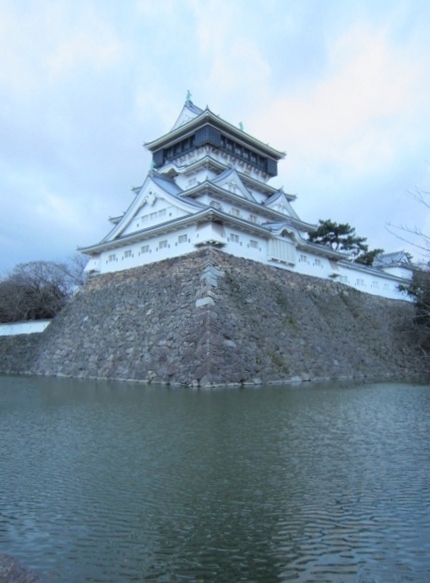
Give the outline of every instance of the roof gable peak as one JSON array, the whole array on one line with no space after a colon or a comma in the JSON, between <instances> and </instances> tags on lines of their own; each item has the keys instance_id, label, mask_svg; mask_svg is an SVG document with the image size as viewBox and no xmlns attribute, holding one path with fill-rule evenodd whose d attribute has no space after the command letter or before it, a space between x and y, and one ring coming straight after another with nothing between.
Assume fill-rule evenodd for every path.
<instances>
[{"instance_id":1,"label":"roof gable peak","mask_svg":"<svg viewBox=\"0 0 430 583\"><path fill-rule=\"evenodd\" d=\"M222 188L253 202L255 202L254 198L250 192L246 187L243 182L239 174L235 168L230 167L223 172L211 181L214 184Z\"/></svg>"},{"instance_id":2,"label":"roof gable peak","mask_svg":"<svg viewBox=\"0 0 430 583\"><path fill-rule=\"evenodd\" d=\"M189 122L203 113L205 111L193 104L188 94L187 98L179 115L176 121L171 130L173 131Z\"/></svg>"},{"instance_id":3,"label":"roof gable peak","mask_svg":"<svg viewBox=\"0 0 430 583\"><path fill-rule=\"evenodd\" d=\"M267 207L283 214L294 218L299 219L297 214L292 207L285 192L281 188L271 195L263 204Z\"/></svg>"},{"instance_id":4,"label":"roof gable peak","mask_svg":"<svg viewBox=\"0 0 430 583\"><path fill-rule=\"evenodd\" d=\"M137 216L143 207L154 207L158 201L163 200L187 213L194 213L205 207L197 201L185 199L180 196L182 190L174 182L152 170L147 176L139 192L137 192L134 200L124 214L113 221L114 225L112 229L100 243L110 242L121 237L129 231L133 221Z\"/></svg>"}]
</instances>

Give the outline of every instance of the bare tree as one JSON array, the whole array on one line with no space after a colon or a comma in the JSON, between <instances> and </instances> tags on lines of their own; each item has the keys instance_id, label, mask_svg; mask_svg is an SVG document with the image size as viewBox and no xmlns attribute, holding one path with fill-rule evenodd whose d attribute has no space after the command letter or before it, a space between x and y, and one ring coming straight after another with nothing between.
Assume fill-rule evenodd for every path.
<instances>
[{"instance_id":1,"label":"bare tree","mask_svg":"<svg viewBox=\"0 0 430 583\"><path fill-rule=\"evenodd\" d=\"M86 279L86 275L85 268L88 262L88 257L81 253L77 252L71 256L64 265L66 268L67 278L70 288L73 290L80 287L85 283Z\"/></svg>"},{"instance_id":2,"label":"bare tree","mask_svg":"<svg viewBox=\"0 0 430 583\"><path fill-rule=\"evenodd\" d=\"M46 319L54 317L64 306L75 292L78 287L82 285L84 280L83 269L86 262L81 254L73 256L68 262L37 261L17 265L0 284L0 322L7 322Z\"/></svg>"},{"instance_id":3,"label":"bare tree","mask_svg":"<svg viewBox=\"0 0 430 583\"><path fill-rule=\"evenodd\" d=\"M427 264L428 260L428 255L430 252L430 236L417 227L402 224L398 225L394 225L390 221L387 225L388 231L399 239L411 245L420 251L420 253L424 255ZM414 200L430 209L430 192L423 189L417 188L415 192L408 191L407 195Z\"/></svg>"},{"instance_id":4,"label":"bare tree","mask_svg":"<svg viewBox=\"0 0 430 583\"><path fill-rule=\"evenodd\" d=\"M398 287L404 291L414 300L415 306L415 315L414 320L416 325L415 338L417 345L421 350L424 357L430 360L430 264L429 260L430 248L430 236L416 226L402 225L394 225L390 222L386 228L398 238L416 248L420 253L423 259L419 265L415 265L415 267L411 281L407 284ZM430 209L430 192L422 189L416 189L416 191L407 193L410 198Z\"/></svg>"},{"instance_id":5,"label":"bare tree","mask_svg":"<svg viewBox=\"0 0 430 583\"><path fill-rule=\"evenodd\" d=\"M30 309L29 294L25 287L8 280L0 282L0 322L12 322L31 319L30 314L31 310Z\"/></svg>"}]
</instances>

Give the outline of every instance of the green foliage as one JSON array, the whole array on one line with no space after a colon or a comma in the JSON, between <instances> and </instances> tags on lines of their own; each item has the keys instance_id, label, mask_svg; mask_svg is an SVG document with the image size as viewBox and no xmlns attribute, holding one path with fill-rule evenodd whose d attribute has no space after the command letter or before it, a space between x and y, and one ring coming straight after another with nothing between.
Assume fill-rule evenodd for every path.
<instances>
[{"instance_id":1,"label":"green foliage","mask_svg":"<svg viewBox=\"0 0 430 583\"><path fill-rule=\"evenodd\" d=\"M373 265L375 258L384 251L381 249L377 249L370 251L366 242L367 238L357 236L355 228L346 223L342 224L329 220L319 220L319 226L313 231L308 236L309 241L318 244L324 245L330 247L333 251L346 252L356 262L369 266Z\"/></svg>"},{"instance_id":2,"label":"green foliage","mask_svg":"<svg viewBox=\"0 0 430 583\"><path fill-rule=\"evenodd\" d=\"M279 352L273 350L268 352L274 366L281 371L286 374L290 373L288 365L285 362L282 356Z\"/></svg>"},{"instance_id":3,"label":"green foliage","mask_svg":"<svg viewBox=\"0 0 430 583\"><path fill-rule=\"evenodd\" d=\"M358 237L355 232L355 228L351 227L348 223L342 224L333 222L335 221L327 220L319 220L319 225L316 230L315 230L309 234L309 240L314 243L321 244L329 247L336 251L354 251L358 252L363 251L367 251L367 245L365 245L366 238Z\"/></svg>"},{"instance_id":4,"label":"green foliage","mask_svg":"<svg viewBox=\"0 0 430 583\"><path fill-rule=\"evenodd\" d=\"M382 249L375 249L373 250L364 252L355 259L355 262L367 266L371 266L373 265L375 260L378 256L384 252L384 250Z\"/></svg>"}]
</instances>

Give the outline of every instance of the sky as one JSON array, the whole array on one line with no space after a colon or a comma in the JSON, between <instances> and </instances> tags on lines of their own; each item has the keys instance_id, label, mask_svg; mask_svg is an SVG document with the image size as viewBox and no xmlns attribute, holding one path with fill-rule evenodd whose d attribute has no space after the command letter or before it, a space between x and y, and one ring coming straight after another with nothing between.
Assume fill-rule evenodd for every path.
<instances>
[{"instance_id":1,"label":"sky","mask_svg":"<svg viewBox=\"0 0 430 583\"><path fill-rule=\"evenodd\" d=\"M5 276L16 264L39 260L64 261L79 248L99 242L111 228L107 218L123 213L134 197L131 189L143 183L152 159L142 145L170 131L190 90L194 104L208 108L232 124L243 123L246 132L287 154L271 184L297 196L294 207L302 220L316 224L320 218L350 223L360 236L367 237L370 248L411 251L418 258L414 248L393 235L387 225L408 226L430 234L430 209L410 197L419 189L430 190L430 2L423 0L136 0L0 0L0 276Z\"/></svg>"}]
</instances>

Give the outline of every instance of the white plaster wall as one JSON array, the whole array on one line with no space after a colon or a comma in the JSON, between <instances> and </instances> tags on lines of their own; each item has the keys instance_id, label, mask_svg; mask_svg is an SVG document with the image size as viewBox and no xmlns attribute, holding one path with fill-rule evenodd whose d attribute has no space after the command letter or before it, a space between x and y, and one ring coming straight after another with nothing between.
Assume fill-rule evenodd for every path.
<instances>
[{"instance_id":1,"label":"white plaster wall","mask_svg":"<svg viewBox=\"0 0 430 583\"><path fill-rule=\"evenodd\" d=\"M222 201L219 201L216 197L212 196L209 195L205 193L205 194L199 196L194 199L197 202L205 205L210 206L213 201L218 202L222 205Z\"/></svg>"},{"instance_id":2,"label":"white plaster wall","mask_svg":"<svg viewBox=\"0 0 430 583\"><path fill-rule=\"evenodd\" d=\"M143 242L136 243L108 251L102 253L99 260L94 259L89 262L85 270L89 272L93 271L101 273L105 273L129 269L162 260L170 257L174 257L188 253L195 250L194 241L192 241L195 227L191 226L187 229L178 229L175 233L167 235L158 235L148 239ZM186 242L182 240L186 234Z\"/></svg>"},{"instance_id":3,"label":"white plaster wall","mask_svg":"<svg viewBox=\"0 0 430 583\"><path fill-rule=\"evenodd\" d=\"M199 246L208 242L213 242L217 244L224 245L227 243L227 231L224 225L212 223L205 223L197 226L192 233L191 242L193 246L195 245Z\"/></svg>"},{"instance_id":4,"label":"white plaster wall","mask_svg":"<svg viewBox=\"0 0 430 583\"><path fill-rule=\"evenodd\" d=\"M407 301L411 301L405 292L401 292L398 288L400 281L396 278L382 272L377 272L371 271L367 272L356 267L352 264L343 264L339 265L340 278L337 278L337 280L358 290L368 293L393 299L402 299ZM341 277L346 277L348 281L342 281Z\"/></svg>"},{"instance_id":5,"label":"white plaster wall","mask_svg":"<svg viewBox=\"0 0 430 583\"><path fill-rule=\"evenodd\" d=\"M253 197L258 204L261 204L267 200L268 196L258 191L249 188L250 191Z\"/></svg>"},{"instance_id":6,"label":"white plaster wall","mask_svg":"<svg viewBox=\"0 0 430 583\"><path fill-rule=\"evenodd\" d=\"M40 333L44 331L47 327L50 324L51 320L37 320L39 321L18 322L16 323L0 324L0 336L11 336L25 334Z\"/></svg>"},{"instance_id":7,"label":"white plaster wall","mask_svg":"<svg viewBox=\"0 0 430 583\"><path fill-rule=\"evenodd\" d=\"M233 255L258 261L263 263L267 263L267 242L264 238L249 235L249 234L228 228L226 228L226 237L227 243L223 250ZM236 236L239 240L234 240Z\"/></svg>"},{"instance_id":8,"label":"white plaster wall","mask_svg":"<svg viewBox=\"0 0 430 583\"><path fill-rule=\"evenodd\" d=\"M337 263L310 253L297 250L297 260L294 266L280 263L269 260L265 262L291 271L324 279L330 279L361 291L372 294L393 299L399 299L411 301L405 292L399 291L398 287L401 282L397 277L393 277L393 274L387 274L382 271L367 271L357 266L353 263ZM403 269L404 274L403 277L407 279L411 276L410 270Z\"/></svg>"},{"instance_id":9,"label":"white plaster wall","mask_svg":"<svg viewBox=\"0 0 430 583\"><path fill-rule=\"evenodd\" d=\"M394 267L386 267L382 270L388 274L390 274L399 277L410 279L412 278L412 271L408 269L398 266Z\"/></svg>"},{"instance_id":10,"label":"white plaster wall","mask_svg":"<svg viewBox=\"0 0 430 583\"><path fill-rule=\"evenodd\" d=\"M296 262L294 270L299 273L323 278L325 279L330 277L334 270L330 262L327 258L314 255L308 252L297 250Z\"/></svg>"},{"instance_id":11,"label":"white plaster wall","mask_svg":"<svg viewBox=\"0 0 430 583\"><path fill-rule=\"evenodd\" d=\"M145 204L139 211L137 215L124 230L123 234L128 235L141 230L161 224L178 217L186 214L185 212L169 204L163 199L157 199L153 205Z\"/></svg>"},{"instance_id":12,"label":"white plaster wall","mask_svg":"<svg viewBox=\"0 0 430 583\"><path fill-rule=\"evenodd\" d=\"M97 270L97 264L101 273L123 270L190 253L201 245L209 243L221 246L223 251L236 256L250 259L298 273L335 281L367 293L394 299L410 300L405 293L398 290L398 286L401 281L398 277L376 270L368 271L345 261L338 263L296 248L296 258L294 264L274 260L268 256L268 239L261 236L250 235L244 231L211 223L206 223L197 227L191 226L181 229L170 235L159 235L139 244L129 245L120 249L102 253L100 260L91 259L86 271ZM402 273L409 274L409 270L401 269ZM110 260L111 255L115 255L115 260ZM143 253L143 247L148 249Z\"/></svg>"}]
</instances>

